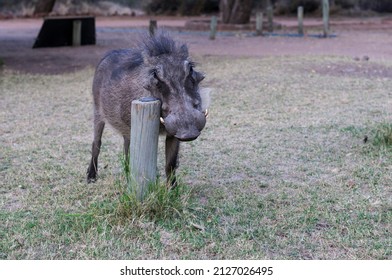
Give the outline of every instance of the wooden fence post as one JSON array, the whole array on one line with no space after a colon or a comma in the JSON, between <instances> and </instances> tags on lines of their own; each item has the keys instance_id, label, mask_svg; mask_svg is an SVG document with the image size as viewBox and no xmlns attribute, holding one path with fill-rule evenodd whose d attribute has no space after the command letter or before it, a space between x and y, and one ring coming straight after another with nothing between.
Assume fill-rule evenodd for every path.
<instances>
[{"instance_id":1,"label":"wooden fence post","mask_svg":"<svg viewBox=\"0 0 392 280\"><path fill-rule=\"evenodd\" d=\"M212 16L210 26L210 34L209 38L210 40L214 40L216 36L217 26L217 18L216 16Z\"/></svg>"},{"instance_id":2,"label":"wooden fence post","mask_svg":"<svg viewBox=\"0 0 392 280\"><path fill-rule=\"evenodd\" d=\"M130 148L130 174L131 178L129 192L135 192L138 200L142 201L147 193L149 184L156 183L157 177L157 157L160 117L161 104L159 100L151 97L133 101L131 107L131 125Z\"/></svg>"},{"instance_id":3,"label":"wooden fence post","mask_svg":"<svg viewBox=\"0 0 392 280\"><path fill-rule=\"evenodd\" d=\"M80 20L73 20L72 40L72 46L80 46L81 44L81 37L82 31L81 33L82 25L82 21Z\"/></svg>"},{"instance_id":4,"label":"wooden fence post","mask_svg":"<svg viewBox=\"0 0 392 280\"><path fill-rule=\"evenodd\" d=\"M327 38L328 37L329 29L329 0L323 0L322 2L322 6L323 24L323 37Z\"/></svg>"},{"instance_id":5,"label":"wooden fence post","mask_svg":"<svg viewBox=\"0 0 392 280\"><path fill-rule=\"evenodd\" d=\"M297 9L298 17L298 34L300 35L304 35L303 22L303 6L299 6Z\"/></svg>"},{"instance_id":6,"label":"wooden fence post","mask_svg":"<svg viewBox=\"0 0 392 280\"><path fill-rule=\"evenodd\" d=\"M267 7L267 11L268 25L268 32L272 33L273 31L273 8L271 4Z\"/></svg>"},{"instance_id":7,"label":"wooden fence post","mask_svg":"<svg viewBox=\"0 0 392 280\"><path fill-rule=\"evenodd\" d=\"M157 24L157 20L150 20L149 25L149 34L152 36L154 36L155 32L158 27Z\"/></svg>"},{"instance_id":8,"label":"wooden fence post","mask_svg":"<svg viewBox=\"0 0 392 280\"><path fill-rule=\"evenodd\" d=\"M262 34L263 15L262 12L257 12L256 15L256 36L261 36Z\"/></svg>"}]
</instances>

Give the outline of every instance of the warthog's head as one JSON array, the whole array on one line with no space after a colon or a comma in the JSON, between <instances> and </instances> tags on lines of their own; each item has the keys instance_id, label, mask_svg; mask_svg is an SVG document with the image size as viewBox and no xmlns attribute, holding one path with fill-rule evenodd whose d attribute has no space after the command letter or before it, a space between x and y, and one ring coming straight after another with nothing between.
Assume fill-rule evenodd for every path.
<instances>
[{"instance_id":1,"label":"warthog's head","mask_svg":"<svg viewBox=\"0 0 392 280\"><path fill-rule=\"evenodd\" d=\"M177 45L170 37L160 34L145 40L142 52L144 65L146 66L144 74L144 87L155 97L159 98L162 103L161 118L161 122L164 126L168 135L173 136L182 141L190 141L196 139L200 134L206 123L207 109L209 98L208 90L199 88L199 83L204 79L204 75L194 69L196 65L189 59L187 45Z\"/></svg>"}]
</instances>

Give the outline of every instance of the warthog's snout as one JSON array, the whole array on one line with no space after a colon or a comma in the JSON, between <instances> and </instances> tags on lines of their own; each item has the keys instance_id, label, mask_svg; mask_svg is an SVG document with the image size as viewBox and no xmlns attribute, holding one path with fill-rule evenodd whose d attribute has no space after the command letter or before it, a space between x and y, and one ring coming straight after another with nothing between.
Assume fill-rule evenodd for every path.
<instances>
[{"instance_id":1,"label":"warthog's snout","mask_svg":"<svg viewBox=\"0 0 392 280\"><path fill-rule=\"evenodd\" d=\"M187 112L187 114L183 115L172 113L174 114L170 114L165 118L161 118L161 122L165 127L167 134L176 138L181 141L192 141L198 138L198 137L205 126L206 122L206 114L197 110L192 110L192 112Z\"/></svg>"},{"instance_id":2,"label":"warthog's snout","mask_svg":"<svg viewBox=\"0 0 392 280\"><path fill-rule=\"evenodd\" d=\"M175 135L175 137L179 140L183 142L187 142L192 141L196 139L197 139L200 134L200 132L196 130L194 134L189 134Z\"/></svg>"}]
</instances>

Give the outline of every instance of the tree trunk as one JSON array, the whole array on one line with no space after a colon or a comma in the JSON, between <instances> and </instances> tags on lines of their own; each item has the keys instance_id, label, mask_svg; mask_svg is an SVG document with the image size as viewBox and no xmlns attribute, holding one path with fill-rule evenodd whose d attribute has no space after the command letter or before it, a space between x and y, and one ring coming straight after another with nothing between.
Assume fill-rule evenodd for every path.
<instances>
[{"instance_id":1,"label":"tree trunk","mask_svg":"<svg viewBox=\"0 0 392 280\"><path fill-rule=\"evenodd\" d=\"M55 2L55 0L40 0L36 3L34 13L36 15L45 15L49 14L52 10L54 6Z\"/></svg>"},{"instance_id":2,"label":"tree trunk","mask_svg":"<svg viewBox=\"0 0 392 280\"><path fill-rule=\"evenodd\" d=\"M244 24L249 23L252 9L252 0L220 0L220 11L222 14L222 19L223 23L238 24Z\"/></svg>"}]
</instances>

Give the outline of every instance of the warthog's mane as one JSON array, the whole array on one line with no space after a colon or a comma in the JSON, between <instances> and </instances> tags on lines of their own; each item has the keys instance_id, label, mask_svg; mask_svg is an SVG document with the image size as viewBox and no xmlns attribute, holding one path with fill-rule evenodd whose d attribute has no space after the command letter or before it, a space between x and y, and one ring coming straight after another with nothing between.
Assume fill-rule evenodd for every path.
<instances>
[{"instance_id":1,"label":"warthog's mane","mask_svg":"<svg viewBox=\"0 0 392 280\"><path fill-rule=\"evenodd\" d=\"M154 57L162 55L168 55L175 56L179 58L184 60L188 58L188 49L186 44L181 44L177 43L167 34L163 32L157 34L152 36L145 36L141 42L140 51L145 53L149 55L150 57Z\"/></svg>"}]
</instances>

